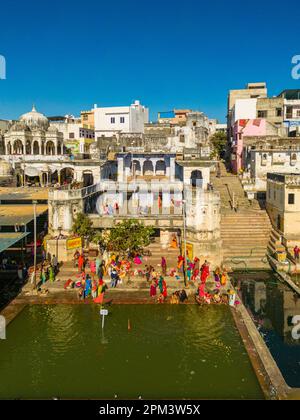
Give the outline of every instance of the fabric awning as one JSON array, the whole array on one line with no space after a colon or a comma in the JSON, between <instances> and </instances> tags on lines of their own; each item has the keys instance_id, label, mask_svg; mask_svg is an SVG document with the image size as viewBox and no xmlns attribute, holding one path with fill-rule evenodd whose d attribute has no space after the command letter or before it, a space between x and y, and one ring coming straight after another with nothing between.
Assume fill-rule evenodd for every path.
<instances>
[{"instance_id":1,"label":"fabric awning","mask_svg":"<svg viewBox=\"0 0 300 420\"><path fill-rule=\"evenodd\" d=\"M34 177L39 176L39 172L38 169L34 168L35 167L30 167L26 166L25 169L25 175L29 176L30 177Z\"/></svg>"}]
</instances>

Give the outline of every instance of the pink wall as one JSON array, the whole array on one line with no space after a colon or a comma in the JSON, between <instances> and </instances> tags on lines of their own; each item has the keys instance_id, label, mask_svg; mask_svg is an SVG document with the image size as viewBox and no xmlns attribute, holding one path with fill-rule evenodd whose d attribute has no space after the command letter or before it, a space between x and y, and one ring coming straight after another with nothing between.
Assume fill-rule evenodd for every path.
<instances>
[{"instance_id":1,"label":"pink wall","mask_svg":"<svg viewBox=\"0 0 300 420\"><path fill-rule=\"evenodd\" d=\"M232 152L236 155L236 159L231 161L232 170L237 174L241 168L242 170L243 156L243 136L262 136L266 135L266 119L250 119L248 120L240 120L236 121L233 131L233 139Z\"/></svg>"}]
</instances>

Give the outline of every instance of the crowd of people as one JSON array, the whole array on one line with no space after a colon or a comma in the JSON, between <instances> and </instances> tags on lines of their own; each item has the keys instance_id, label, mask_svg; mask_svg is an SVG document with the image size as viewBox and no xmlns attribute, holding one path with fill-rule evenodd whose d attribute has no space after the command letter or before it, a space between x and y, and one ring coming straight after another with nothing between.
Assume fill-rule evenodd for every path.
<instances>
[{"instance_id":1,"label":"crowd of people","mask_svg":"<svg viewBox=\"0 0 300 420\"><path fill-rule=\"evenodd\" d=\"M77 288L79 299L85 299L90 297L96 301L103 302L105 292L108 288L104 280L104 275L110 279L110 288L114 289L125 282L130 283L132 278L138 278L146 280L149 287L149 297L159 303L165 302L169 297L170 303L183 303L188 297L185 290L179 290L168 296L168 287L166 277L172 278L175 280L182 280L186 274L186 282L193 282L197 287L196 299L198 303L225 303L225 299L221 293L221 288L226 287L227 281L227 275L226 271L216 268L213 273L214 283L214 289L213 293L206 293L206 283L211 274L210 269L210 264L206 259L200 267L200 260L196 256L192 261L188 258L186 264L186 271L184 268L184 258L182 255L178 256L177 267L169 267L165 256L161 256L161 262L157 268L148 263L148 257L144 257L140 255L136 255L131 258L121 258L118 254L105 251L94 258L89 258L77 250L74 255L74 265L78 270L78 280L74 281L70 280L65 284L65 288Z\"/></svg>"},{"instance_id":2,"label":"crowd of people","mask_svg":"<svg viewBox=\"0 0 300 420\"><path fill-rule=\"evenodd\" d=\"M33 265L28 270L29 279L31 284L37 283L38 287L44 285L47 281L54 282L59 271L59 264L58 259L55 255L51 256L47 256L43 252L42 258L42 262L37 264L36 271L35 273Z\"/></svg>"},{"instance_id":3,"label":"crowd of people","mask_svg":"<svg viewBox=\"0 0 300 420\"><path fill-rule=\"evenodd\" d=\"M114 289L123 284L129 285L134 280L145 280L149 288L149 297L158 303L169 301L173 304L185 302L188 298L186 291L180 289L181 280L185 280L185 285L194 284L196 288L196 299L198 303L225 303L225 298L222 293L226 287L228 279L226 271L217 267L211 274L210 264L206 259L202 265L198 257L191 258L188 254L186 261L183 255L179 255L175 267L167 262L167 256L161 256L160 264L156 266L151 265L151 258L139 254L122 257L116 253L104 250L94 257L87 256L83 251L76 250L73 257L73 265L77 269L76 279L72 278L65 282L64 289L76 289L80 300L92 299L97 303L103 303L105 293L108 288ZM28 273L31 284L35 281L43 286L47 281L54 282L59 271L58 258L54 254L52 257L43 255L43 261L38 265L38 269L34 276L33 270L29 269ZM209 278L214 280L213 292L207 293L206 283ZM170 295L168 289L168 282L173 279L172 287L176 286L178 280L178 290ZM177 236L173 236L170 246L178 249ZM19 269L20 275L25 276L24 270L22 266ZM6 264L5 259L1 264Z\"/></svg>"},{"instance_id":4,"label":"crowd of people","mask_svg":"<svg viewBox=\"0 0 300 420\"><path fill-rule=\"evenodd\" d=\"M90 296L95 300L106 291L108 287L104 281L104 275L110 278L110 288L116 288L124 282L126 277L128 283L130 283L132 277L144 278L148 282L150 289L150 296L153 297L157 295L157 289L159 292L158 301L163 302L168 296L166 280L150 265L146 265L144 269L141 267L143 263L143 256L137 255L132 258L122 258L117 254L104 251L102 255L99 255L95 258L86 258L83 252L81 253L77 250L74 255L74 266L78 268L78 276L80 277L77 282L68 281L65 285L65 288L77 288L80 299L85 299ZM89 268L89 274L86 273L87 268Z\"/></svg>"},{"instance_id":5,"label":"crowd of people","mask_svg":"<svg viewBox=\"0 0 300 420\"><path fill-rule=\"evenodd\" d=\"M85 256L83 252L75 251L74 258L74 267L78 267L78 279L75 283L70 280L65 284L65 288L74 288L78 289L78 295L81 300L90 297L97 303L103 303L104 295L108 287L104 280L104 276L108 276L110 279L110 288L116 288L118 285L123 283L125 276L130 276L132 267L132 265L128 259L121 259L118 255L104 251L102 255L99 254L96 258L89 258ZM89 273L86 272L89 267Z\"/></svg>"}]
</instances>

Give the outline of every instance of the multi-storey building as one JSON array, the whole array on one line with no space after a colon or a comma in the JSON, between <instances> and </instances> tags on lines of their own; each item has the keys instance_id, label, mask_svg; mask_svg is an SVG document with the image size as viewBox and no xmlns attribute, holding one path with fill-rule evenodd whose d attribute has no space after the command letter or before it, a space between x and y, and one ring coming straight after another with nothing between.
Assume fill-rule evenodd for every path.
<instances>
[{"instance_id":1,"label":"multi-storey building","mask_svg":"<svg viewBox=\"0 0 300 420\"><path fill-rule=\"evenodd\" d=\"M244 137L248 137L248 148L249 146L249 139L252 135L255 143L255 138L259 137L261 139L265 135L269 144L270 136L273 138L290 137L296 137L300 132L300 90L289 90L283 91L280 95L270 98L264 96L267 92L266 87L249 96L251 89L240 91L230 91L228 104L232 107L228 109L229 143L231 150L231 164L233 171L237 173L241 170L247 170L245 155L246 151L243 142Z\"/></svg>"},{"instance_id":2,"label":"multi-storey building","mask_svg":"<svg viewBox=\"0 0 300 420\"><path fill-rule=\"evenodd\" d=\"M141 105L139 101L136 101L129 106L117 107L109 107L101 108L95 107L93 111L94 115L95 136L96 138L107 137L124 133L144 133L144 125L149 122L149 110L145 106Z\"/></svg>"}]
</instances>

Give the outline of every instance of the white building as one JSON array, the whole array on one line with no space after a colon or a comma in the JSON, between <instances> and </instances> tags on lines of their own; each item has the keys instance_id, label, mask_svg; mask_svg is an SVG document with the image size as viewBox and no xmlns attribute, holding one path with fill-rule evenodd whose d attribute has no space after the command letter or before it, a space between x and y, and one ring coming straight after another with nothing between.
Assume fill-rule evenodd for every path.
<instances>
[{"instance_id":1,"label":"white building","mask_svg":"<svg viewBox=\"0 0 300 420\"><path fill-rule=\"evenodd\" d=\"M220 122L216 119L209 119L209 135L211 136L217 133L221 132L225 134L227 133L227 124L218 123Z\"/></svg>"},{"instance_id":2,"label":"white building","mask_svg":"<svg viewBox=\"0 0 300 420\"><path fill-rule=\"evenodd\" d=\"M242 182L249 197L254 194L261 193L265 193L267 188L267 178L268 174L281 172L282 174L289 173L300 173L300 145L299 138L290 138L292 137L283 138L268 136L263 137L244 137L245 147L245 161L244 165L248 168L248 172L244 172Z\"/></svg>"},{"instance_id":3,"label":"white building","mask_svg":"<svg viewBox=\"0 0 300 420\"><path fill-rule=\"evenodd\" d=\"M94 112L95 134L96 138L103 136L108 136L108 137L122 133L144 133L144 124L149 122L149 109L141 105L139 101L135 101L133 105L121 107L107 107L101 108L95 107Z\"/></svg>"},{"instance_id":4,"label":"white building","mask_svg":"<svg viewBox=\"0 0 300 420\"><path fill-rule=\"evenodd\" d=\"M255 119L257 116L256 108L257 104L257 100L256 98L253 98L249 99L237 99L234 106L232 110L231 119L231 126L233 126L234 125L236 121L243 119Z\"/></svg>"},{"instance_id":5,"label":"white building","mask_svg":"<svg viewBox=\"0 0 300 420\"><path fill-rule=\"evenodd\" d=\"M73 116L69 116L65 116L63 121L50 121L50 127L56 128L59 132L63 134L64 144L67 148L71 150L75 154L81 153L82 154L88 154L90 146L95 140L95 133L93 129L86 128L82 126L81 118L76 118Z\"/></svg>"}]
</instances>

